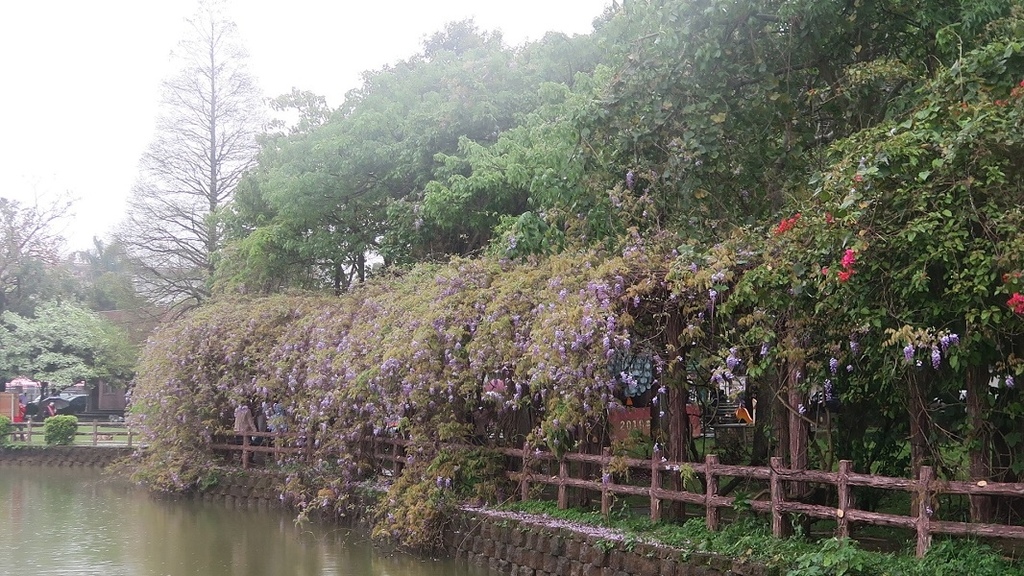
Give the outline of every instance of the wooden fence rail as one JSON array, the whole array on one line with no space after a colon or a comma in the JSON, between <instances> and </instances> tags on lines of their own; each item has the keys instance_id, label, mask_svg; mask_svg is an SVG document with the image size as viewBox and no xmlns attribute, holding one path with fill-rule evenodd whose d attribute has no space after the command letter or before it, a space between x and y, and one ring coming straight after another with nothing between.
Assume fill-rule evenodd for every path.
<instances>
[{"instance_id":1,"label":"wooden fence rail","mask_svg":"<svg viewBox=\"0 0 1024 576\"><path fill-rule=\"evenodd\" d=\"M95 421L91 422L79 422L76 434L76 440L81 437L86 438L94 446L115 444L119 446L132 447L135 435L129 426L122 422L112 422ZM10 441L15 442L22 441L30 445L33 441L33 437L43 433L43 425L30 421L21 423L13 423L13 429L10 435Z\"/></svg>"},{"instance_id":2,"label":"wooden fence rail","mask_svg":"<svg viewBox=\"0 0 1024 576\"><path fill-rule=\"evenodd\" d=\"M521 499L530 499L532 484L556 487L558 508L568 508L568 489L589 491L600 495L602 514L608 517L614 496L636 496L649 498L651 521L660 522L663 502L680 502L704 507L706 524L710 530L720 529L722 509L738 505L737 498L718 494L722 478L739 478L767 483L766 497L742 502L750 509L770 516L773 534L782 538L788 528L787 515L800 514L815 518L836 520L838 537L849 537L851 523L902 528L916 532L918 557L923 556L930 546L933 534L962 535L1024 539L1024 526L1002 524L947 521L936 518L931 503L940 495L1024 497L1024 483L937 481L932 467L922 466L917 479L894 478L853 472L852 461L842 460L836 471L798 470L786 468L781 458L773 457L767 467L720 464L718 455L707 455L703 463L684 463L666 461L659 450L655 450L651 459L612 457L607 449L600 455L568 452L560 455L534 449L525 444L521 449L504 447L492 449L512 459L506 476L519 485ZM312 457L311 443L303 443L297 434L251 433L236 443L215 443L211 447L218 450L241 451L243 467L249 467L251 453L275 454L275 458L299 454L306 458ZM906 515L861 510L853 507L853 487L865 487L911 493L911 508ZM401 439L377 438L366 441L385 474L397 476L406 462L404 451L409 442ZM787 499L788 488L800 482L834 486L838 499L835 507ZM706 488L701 492L666 489L662 481L665 473L702 477ZM616 482L613 467L650 470L650 484L642 486ZM573 463L592 464L600 469L600 478L583 478L572 476ZM258 445L250 441L254 438L271 438L273 445ZM557 464L557 474L541 472L544 464Z\"/></svg>"}]
</instances>

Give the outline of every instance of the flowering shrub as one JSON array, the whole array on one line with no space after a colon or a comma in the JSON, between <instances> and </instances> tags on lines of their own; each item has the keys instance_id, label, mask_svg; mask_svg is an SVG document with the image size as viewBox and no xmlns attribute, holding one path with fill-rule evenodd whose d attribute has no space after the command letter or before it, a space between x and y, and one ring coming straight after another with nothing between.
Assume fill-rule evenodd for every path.
<instances>
[{"instance_id":1,"label":"flowering shrub","mask_svg":"<svg viewBox=\"0 0 1024 576\"><path fill-rule=\"evenodd\" d=\"M853 459L861 469L897 475L931 460L945 476L963 475L968 459L1002 449L992 476L1024 477L1024 445L1017 439L1022 402L1014 382L1024 370L1019 354L1024 327L1019 269L1024 253L1019 127L1024 121L1020 105L995 105L1012 91L1001 71L1019 69L1022 48L1015 44L972 51L957 70L941 70L906 103L911 111L834 142L822 155L822 172L812 178L813 189L786 209L795 216L732 230L712 245L635 227L594 249L565 249L560 255L510 262L522 235L494 257L418 266L402 274L373 281L338 298L292 297L219 301L156 333L143 356L130 416L151 445L137 475L160 489L180 491L200 485L212 462L208 447L213 432L230 427L230 415L239 403L280 402L286 427L300 434L314 461L289 476L284 497L304 512L342 513L354 486L376 471L359 441L369 435L407 437L409 462L378 513L379 531L415 546L432 546L445 520L442 511L463 497L498 498L502 490L487 460L472 451L439 452L440 442L522 445L564 453L592 436L605 443L604 413L620 404L628 370L610 370L618 358L650 357L653 442L672 447L689 441L667 433L673 413L695 385L734 393L761 391L755 445L767 457L774 419L817 424L818 442L809 443L811 464L830 470L839 458ZM635 200L635 224L657 210L643 191L623 195L621 182L608 195L612 205ZM970 415L940 408L958 403L966 381L972 394L987 394ZM562 213L560 234L586 220ZM966 98L960 89L967 78L983 88ZM630 187L655 179L634 171Z\"/></svg>"},{"instance_id":2,"label":"flowering shrub","mask_svg":"<svg viewBox=\"0 0 1024 576\"><path fill-rule=\"evenodd\" d=\"M148 344L131 401L130 421L145 435L150 447L135 476L162 491L194 490L214 463L208 447L215 432L230 429L235 406L280 402L285 426L311 443L314 464L288 476L286 498L304 512L343 513L352 487L375 471L359 440L368 436L400 434L413 441L403 484L436 481L436 441L502 441L519 447L523 441L557 451L572 449L590 430L601 435L605 407L619 402L617 377L607 368L615 352L634 350L634 320L628 309L655 285L648 284L651 254L664 263L666 252L639 247L626 259L579 253L516 265L502 259L458 260L446 266L425 265L386 281L370 283L337 299L298 296L219 301L158 332ZM459 475L445 473L459 488L459 493L494 498L498 487L482 488L494 475L471 476L464 462Z\"/></svg>"}]
</instances>

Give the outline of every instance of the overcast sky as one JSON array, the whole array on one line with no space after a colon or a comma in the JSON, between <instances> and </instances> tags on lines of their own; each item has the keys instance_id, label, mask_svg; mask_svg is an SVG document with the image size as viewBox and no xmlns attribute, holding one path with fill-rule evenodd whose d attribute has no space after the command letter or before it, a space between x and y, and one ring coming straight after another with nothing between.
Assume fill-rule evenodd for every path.
<instances>
[{"instance_id":1,"label":"overcast sky","mask_svg":"<svg viewBox=\"0 0 1024 576\"><path fill-rule=\"evenodd\" d=\"M138 159L152 137L161 80L171 74L169 54L184 34L184 19L195 12L196 0L33 0L0 3L0 103L3 131L0 141L0 195L26 202L64 192L77 199L74 218L64 230L70 249L88 249L93 236L106 237L122 216L126 197L136 177ZM347 91L358 86L360 74L418 53L422 39L451 21L473 18L480 29L501 31L510 46L541 38L546 31L585 34L610 0L288 0L234 0L229 9L250 54L249 67L267 96L277 96L295 87L327 96L329 105L338 106Z\"/></svg>"}]
</instances>

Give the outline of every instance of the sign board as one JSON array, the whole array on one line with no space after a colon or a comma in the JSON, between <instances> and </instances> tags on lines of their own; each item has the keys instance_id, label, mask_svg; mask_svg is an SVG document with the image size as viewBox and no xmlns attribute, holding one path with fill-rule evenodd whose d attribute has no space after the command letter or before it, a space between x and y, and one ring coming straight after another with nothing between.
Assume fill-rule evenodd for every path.
<instances>
[{"instance_id":1,"label":"sign board","mask_svg":"<svg viewBox=\"0 0 1024 576\"><path fill-rule=\"evenodd\" d=\"M617 442L626 440L634 430L638 430L646 437L650 437L651 429L651 417L649 408L634 408L627 407L618 409L612 409L608 411L608 418L611 429L612 440Z\"/></svg>"},{"instance_id":2,"label":"sign board","mask_svg":"<svg viewBox=\"0 0 1024 576\"><path fill-rule=\"evenodd\" d=\"M18 403L16 394L8 392L0 393L0 415L7 417L13 421L18 411Z\"/></svg>"}]
</instances>

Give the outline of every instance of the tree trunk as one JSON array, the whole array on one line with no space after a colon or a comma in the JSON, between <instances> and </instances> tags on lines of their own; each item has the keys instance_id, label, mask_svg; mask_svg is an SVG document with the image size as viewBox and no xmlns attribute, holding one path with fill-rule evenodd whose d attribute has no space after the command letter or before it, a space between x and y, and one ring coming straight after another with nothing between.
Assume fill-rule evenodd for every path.
<instances>
[{"instance_id":1,"label":"tree trunk","mask_svg":"<svg viewBox=\"0 0 1024 576\"><path fill-rule=\"evenodd\" d=\"M668 438L666 445L666 459L676 462L685 462L690 460L688 452L691 441L691 434L686 407L689 396L686 377L685 361L674 364L673 370L666 376L671 384L667 386L668 396L665 409L667 422ZM670 314L666 327L666 348L673 357L682 357L683 353L680 344L681 321L678 309L674 309ZM679 520L684 519L686 514L685 503L675 501L664 510L666 518ZM679 474L672 474L670 478L669 489L680 491L683 487L683 480Z\"/></svg>"},{"instance_id":2,"label":"tree trunk","mask_svg":"<svg viewBox=\"0 0 1024 576\"><path fill-rule=\"evenodd\" d=\"M804 366L803 361L791 361L788 365L786 378L788 426L788 462L791 469L798 470L806 470L808 465L809 425L801 413L801 407L806 409L804 395L798 386ZM790 487L790 493L796 495L803 494L807 487L805 483L793 483Z\"/></svg>"},{"instance_id":3,"label":"tree trunk","mask_svg":"<svg viewBox=\"0 0 1024 576\"><path fill-rule=\"evenodd\" d=\"M918 478L922 466L927 464L929 452L928 442L929 430L929 422L923 387L919 372L912 368L906 379L908 386L908 413L910 421L909 431L910 435L911 469L911 478ZM911 516L917 516L920 504L917 496L912 495L911 510Z\"/></svg>"},{"instance_id":4,"label":"tree trunk","mask_svg":"<svg viewBox=\"0 0 1024 576\"><path fill-rule=\"evenodd\" d=\"M970 449L970 459L969 472L972 481L991 480L991 432L985 417L988 391L988 373L979 367L972 367L966 375L967 413L969 428L968 445ZM970 498L970 510L971 522L990 522L992 515L992 498L973 494Z\"/></svg>"}]
</instances>

